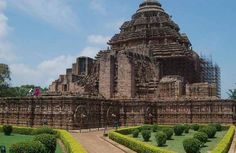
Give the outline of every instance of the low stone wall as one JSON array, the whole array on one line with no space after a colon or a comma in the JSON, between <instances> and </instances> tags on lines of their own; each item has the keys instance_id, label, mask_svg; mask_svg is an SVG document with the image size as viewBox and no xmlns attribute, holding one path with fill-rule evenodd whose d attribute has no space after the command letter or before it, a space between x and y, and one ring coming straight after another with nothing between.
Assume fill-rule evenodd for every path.
<instances>
[{"instance_id":1,"label":"low stone wall","mask_svg":"<svg viewBox=\"0 0 236 153\"><path fill-rule=\"evenodd\" d=\"M119 121L123 125L136 125L146 123L170 124L185 123L217 123L215 122L230 124L236 124L236 101L220 100L204 100L196 101L198 100L188 101L148 101L126 100L114 100L94 99L90 99L74 97L41 97L39 98L4 98L0 99L0 124L10 124L14 125L36 127L46 125L56 128L68 129L93 128L112 126Z\"/></svg>"}]
</instances>

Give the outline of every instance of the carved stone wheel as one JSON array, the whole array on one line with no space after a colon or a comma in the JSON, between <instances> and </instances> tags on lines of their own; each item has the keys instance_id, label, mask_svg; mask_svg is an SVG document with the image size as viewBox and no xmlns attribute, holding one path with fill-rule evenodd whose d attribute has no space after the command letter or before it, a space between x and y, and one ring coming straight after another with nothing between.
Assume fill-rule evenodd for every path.
<instances>
[{"instance_id":1,"label":"carved stone wheel","mask_svg":"<svg viewBox=\"0 0 236 153\"><path fill-rule=\"evenodd\" d=\"M77 127L81 127L82 128L87 126L89 121L89 112L86 108L85 106L78 106L75 111L74 116L74 121Z\"/></svg>"},{"instance_id":2,"label":"carved stone wheel","mask_svg":"<svg viewBox=\"0 0 236 153\"><path fill-rule=\"evenodd\" d=\"M110 126L114 126L115 121L117 121L118 117L118 115L117 110L113 107L111 106L107 109L106 114L106 120L108 125Z\"/></svg>"}]
</instances>

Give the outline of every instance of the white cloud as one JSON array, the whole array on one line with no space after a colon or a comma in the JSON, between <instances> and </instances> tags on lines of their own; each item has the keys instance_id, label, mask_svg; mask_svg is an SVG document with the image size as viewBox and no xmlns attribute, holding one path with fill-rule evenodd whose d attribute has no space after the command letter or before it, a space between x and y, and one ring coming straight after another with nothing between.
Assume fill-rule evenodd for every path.
<instances>
[{"instance_id":1,"label":"white cloud","mask_svg":"<svg viewBox=\"0 0 236 153\"><path fill-rule=\"evenodd\" d=\"M87 47L83 49L79 54L79 56L85 56L89 57L94 58L99 51L99 48L93 47Z\"/></svg>"},{"instance_id":2,"label":"white cloud","mask_svg":"<svg viewBox=\"0 0 236 153\"><path fill-rule=\"evenodd\" d=\"M107 12L103 4L102 5L102 0L91 0L90 3L90 8L95 11L102 14L106 14Z\"/></svg>"},{"instance_id":3,"label":"white cloud","mask_svg":"<svg viewBox=\"0 0 236 153\"><path fill-rule=\"evenodd\" d=\"M8 19L4 12L6 8L6 1L4 0L0 0L0 60L3 61L9 61L14 59L15 57L14 53L11 50L12 47L10 42L7 39L7 38L9 31L10 28L8 24Z\"/></svg>"},{"instance_id":4,"label":"white cloud","mask_svg":"<svg viewBox=\"0 0 236 153\"><path fill-rule=\"evenodd\" d=\"M9 4L10 4L21 11L22 11L34 17L36 17L50 24L55 27L65 30L75 30L77 29L77 25L76 20L77 20L76 15L69 4L67 0L11 0L13 1L8 0Z\"/></svg>"},{"instance_id":5,"label":"white cloud","mask_svg":"<svg viewBox=\"0 0 236 153\"><path fill-rule=\"evenodd\" d=\"M107 43L111 37L107 36L97 35L90 35L89 37L88 35L87 41L92 44L96 44L103 45L107 44Z\"/></svg>"},{"instance_id":6,"label":"white cloud","mask_svg":"<svg viewBox=\"0 0 236 153\"><path fill-rule=\"evenodd\" d=\"M70 55L63 55L56 57L52 59L46 60L42 62L34 67L29 66L21 63L17 64L10 64L10 68L11 72L12 80L13 85L16 86L27 84L32 84L41 86L46 87L59 77L60 74L65 74L67 68L71 68L72 67L72 63L75 62L77 57L82 56L95 57L96 53L100 50L98 48L94 47L85 47L79 54L74 56Z\"/></svg>"},{"instance_id":7,"label":"white cloud","mask_svg":"<svg viewBox=\"0 0 236 153\"><path fill-rule=\"evenodd\" d=\"M72 67L71 66L72 64L75 59L75 58L69 55L68 56L62 55L61 56L54 58L53 59L44 61L34 68L24 64L10 64L10 68L12 77L13 85L33 84L43 86L48 86L51 82L57 78L59 74L65 74L66 68Z\"/></svg>"}]
</instances>

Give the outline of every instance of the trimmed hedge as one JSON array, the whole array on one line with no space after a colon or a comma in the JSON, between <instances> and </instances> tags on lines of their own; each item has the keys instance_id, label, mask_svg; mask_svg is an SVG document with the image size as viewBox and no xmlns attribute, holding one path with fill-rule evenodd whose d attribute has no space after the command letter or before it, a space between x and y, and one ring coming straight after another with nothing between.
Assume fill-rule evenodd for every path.
<instances>
[{"instance_id":1,"label":"trimmed hedge","mask_svg":"<svg viewBox=\"0 0 236 153\"><path fill-rule=\"evenodd\" d=\"M147 142L148 142L151 137L151 130L143 130L142 132L141 130L141 134L142 136L144 141Z\"/></svg>"},{"instance_id":2,"label":"trimmed hedge","mask_svg":"<svg viewBox=\"0 0 236 153\"><path fill-rule=\"evenodd\" d=\"M184 125L178 125L174 126L174 132L176 136L181 136L183 133L185 129Z\"/></svg>"},{"instance_id":3,"label":"trimmed hedge","mask_svg":"<svg viewBox=\"0 0 236 153\"><path fill-rule=\"evenodd\" d=\"M53 130L56 135L62 142L65 146L67 150L68 153L87 153L87 151L74 139L70 133L65 130ZM25 135L31 135L36 134L35 130L37 129L35 128L23 127L19 127L13 126L13 133ZM2 132L2 127L0 124L0 132Z\"/></svg>"},{"instance_id":4,"label":"trimmed hedge","mask_svg":"<svg viewBox=\"0 0 236 153\"><path fill-rule=\"evenodd\" d=\"M199 132L203 132L207 134L208 136L208 138L214 138L217 131L217 129L213 126L206 126L201 128L200 127Z\"/></svg>"},{"instance_id":5,"label":"trimmed hedge","mask_svg":"<svg viewBox=\"0 0 236 153\"><path fill-rule=\"evenodd\" d=\"M10 136L13 130L13 127L10 125L4 125L2 129L3 129L3 131L6 136Z\"/></svg>"},{"instance_id":6,"label":"trimmed hedge","mask_svg":"<svg viewBox=\"0 0 236 153\"><path fill-rule=\"evenodd\" d=\"M30 141L28 142L22 142L14 144L10 146L9 153L47 153L44 146L41 142L37 141Z\"/></svg>"},{"instance_id":7,"label":"trimmed hedge","mask_svg":"<svg viewBox=\"0 0 236 153\"><path fill-rule=\"evenodd\" d=\"M74 138L70 133L64 130L56 130L58 133L58 135L61 140L65 146L68 153L87 153L87 152Z\"/></svg>"},{"instance_id":8,"label":"trimmed hedge","mask_svg":"<svg viewBox=\"0 0 236 153\"><path fill-rule=\"evenodd\" d=\"M157 146L164 146L162 145L166 144L167 136L164 132L160 131L158 132L157 132L155 136L157 144L159 145Z\"/></svg>"},{"instance_id":9,"label":"trimmed hedge","mask_svg":"<svg viewBox=\"0 0 236 153\"><path fill-rule=\"evenodd\" d=\"M116 142L125 146L129 148L134 151L135 151L139 153L175 153L175 152L164 149L154 146L151 145L140 141L139 140L135 140L135 139L128 136L123 135L118 132L112 131L113 132L109 132L109 138Z\"/></svg>"},{"instance_id":10,"label":"trimmed hedge","mask_svg":"<svg viewBox=\"0 0 236 153\"><path fill-rule=\"evenodd\" d=\"M39 134L41 135L37 135L34 139L34 141L38 141L42 143L45 147L46 152L49 153L55 153L57 144L57 141L56 136L49 134Z\"/></svg>"},{"instance_id":11,"label":"trimmed hedge","mask_svg":"<svg viewBox=\"0 0 236 153\"><path fill-rule=\"evenodd\" d=\"M162 131L166 134L167 138L167 140L171 140L172 137L174 133L174 130L171 128L164 128Z\"/></svg>"},{"instance_id":12,"label":"trimmed hedge","mask_svg":"<svg viewBox=\"0 0 236 153\"><path fill-rule=\"evenodd\" d=\"M133 131L132 134L134 138L137 138L139 135L139 130L137 129Z\"/></svg>"},{"instance_id":13,"label":"trimmed hedge","mask_svg":"<svg viewBox=\"0 0 236 153\"><path fill-rule=\"evenodd\" d=\"M217 144L216 148L211 151L211 153L227 153L229 151L234 135L235 131L235 127L236 126L232 125L227 132L221 141Z\"/></svg>"},{"instance_id":14,"label":"trimmed hedge","mask_svg":"<svg viewBox=\"0 0 236 153\"><path fill-rule=\"evenodd\" d=\"M187 138L189 139L185 139L183 142L183 146L186 153L199 153L200 147L201 147L201 143L198 139L192 138Z\"/></svg>"}]
</instances>

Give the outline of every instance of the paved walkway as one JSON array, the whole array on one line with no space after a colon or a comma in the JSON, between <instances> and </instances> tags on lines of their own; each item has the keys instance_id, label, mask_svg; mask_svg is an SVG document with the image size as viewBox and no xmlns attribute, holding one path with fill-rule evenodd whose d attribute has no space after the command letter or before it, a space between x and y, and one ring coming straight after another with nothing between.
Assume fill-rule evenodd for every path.
<instances>
[{"instance_id":1,"label":"paved walkway","mask_svg":"<svg viewBox=\"0 0 236 153\"><path fill-rule=\"evenodd\" d=\"M84 147L88 152L89 153L126 153L120 149L116 147L110 143L101 138L103 135L103 131L96 131L94 132L85 133L81 133L75 132L77 133L71 133L74 137L80 144L84 146Z\"/></svg>"},{"instance_id":2,"label":"paved walkway","mask_svg":"<svg viewBox=\"0 0 236 153\"><path fill-rule=\"evenodd\" d=\"M236 132L235 130L235 134L230 148L229 153L236 153Z\"/></svg>"}]
</instances>

